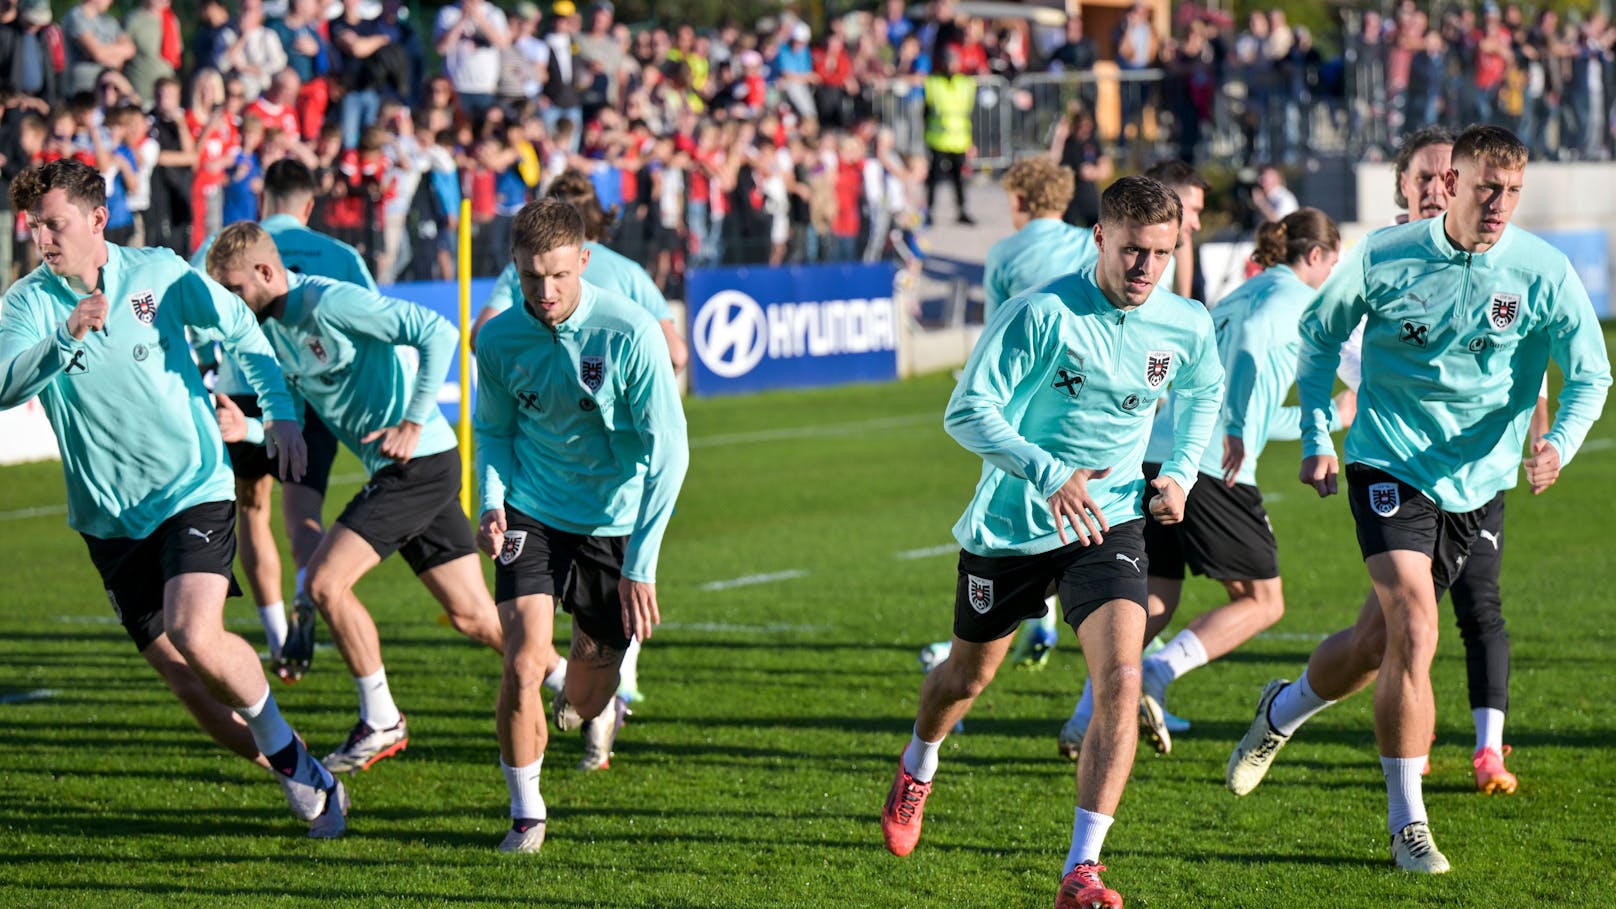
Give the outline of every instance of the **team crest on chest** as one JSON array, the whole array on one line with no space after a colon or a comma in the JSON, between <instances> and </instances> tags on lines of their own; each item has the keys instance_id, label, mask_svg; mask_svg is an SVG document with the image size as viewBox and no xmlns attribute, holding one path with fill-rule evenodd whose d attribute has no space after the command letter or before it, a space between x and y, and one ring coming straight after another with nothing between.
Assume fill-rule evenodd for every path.
<instances>
[{"instance_id":1,"label":"team crest on chest","mask_svg":"<svg viewBox=\"0 0 1616 909\"><path fill-rule=\"evenodd\" d=\"M329 359L329 354L320 337L311 337L305 340L305 344L310 353L319 363L324 364L328 363Z\"/></svg>"},{"instance_id":2,"label":"team crest on chest","mask_svg":"<svg viewBox=\"0 0 1616 909\"><path fill-rule=\"evenodd\" d=\"M971 575L967 575L967 594L968 600L973 609L980 614L985 614L992 609L994 599L994 582L990 579L984 579Z\"/></svg>"},{"instance_id":3,"label":"team crest on chest","mask_svg":"<svg viewBox=\"0 0 1616 909\"><path fill-rule=\"evenodd\" d=\"M528 531L508 531L504 534L503 541L498 560L501 565L509 566L520 556L525 546Z\"/></svg>"},{"instance_id":4,"label":"team crest on chest","mask_svg":"<svg viewBox=\"0 0 1616 909\"><path fill-rule=\"evenodd\" d=\"M1373 483L1368 488L1369 503L1372 509L1376 514L1382 517L1392 517L1400 510L1400 493L1398 483Z\"/></svg>"},{"instance_id":5,"label":"team crest on chest","mask_svg":"<svg viewBox=\"0 0 1616 909\"><path fill-rule=\"evenodd\" d=\"M154 322L158 306L154 291L147 289L131 294L128 300L134 315L143 324L150 325Z\"/></svg>"},{"instance_id":6,"label":"team crest on chest","mask_svg":"<svg viewBox=\"0 0 1616 909\"><path fill-rule=\"evenodd\" d=\"M580 357L579 364L580 379L592 394L598 392L604 383L605 361L604 356L589 355Z\"/></svg>"},{"instance_id":7,"label":"team crest on chest","mask_svg":"<svg viewBox=\"0 0 1616 909\"><path fill-rule=\"evenodd\" d=\"M1513 325L1518 318L1521 298L1519 294L1503 293L1493 293L1489 308L1489 321L1494 329L1503 330Z\"/></svg>"},{"instance_id":8,"label":"team crest on chest","mask_svg":"<svg viewBox=\"0 0 1616 909\"><path fill-rule=\"evenodd\" d=\"M1171 351L1149 351L1147 355L1145 377L1148 385L1152 388L1160 387L1167 378L1171 368L1173 355Z\"/></svg>"}]
</instances>

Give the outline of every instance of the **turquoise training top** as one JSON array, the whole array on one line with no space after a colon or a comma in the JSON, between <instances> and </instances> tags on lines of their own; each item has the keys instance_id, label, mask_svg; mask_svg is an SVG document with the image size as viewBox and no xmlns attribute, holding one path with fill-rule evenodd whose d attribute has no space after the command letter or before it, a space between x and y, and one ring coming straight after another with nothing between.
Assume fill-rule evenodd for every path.
<instances>
[{"instance_id":1,"label":"turquoise training top","mask_svg":"<svg viewBox=\"0 0 1616 909\"><path fill-rule=\"evenodd\" d=\"M1225 398L1220 424L1204 452L1199 470L1221 480L1224 435L1239 436L1244 444L1245 457L1235 479L1238 484L1254 485L1258 459L1268 440L1299 438L1300 408L1283 405L1295 378L1300 339L1297 325L1301 314L1317 294L1288 265L1275 265L1252 277L1219 302L1211 314L1216 329L1219 354L1225 374Z\"/></svg>"},{"instance_id":2,"label":"turquoise training top","mask_svg":"<svg viewBox=\"0 0 1616 909\"><path fill-rule=\"evenodd\" d=\"M458 331L448 321L423 306L384 296L353 283L288 272L289 293L284 313L262 324L297 396L306 400L342 443L357 455L371 474L394 462L380 452L381 440L361 443L363 436L407 420L423 427L412 457L421 458L455 448L458 440L436 402L458 342ZM395 347L409 347L418 351L418 366L412 370Z\"/></svg>"},{"instance_id":3,"label":"turquoise training top","mask_svg":"<svg viewBox=\"0 0 1616 909\"><path fill-rule=\"evenodd\" d=\"M271 236L288 271L349 282L376 292L379 288L359 252L350 245L307 227L295 217L278 213L263 219L260 224ZM228 357L219 357L214 390L229 395L248 394L240 372ZM215 239L210 237L191 259L192 267L205 272L206 257Z\"/></svg>"},{"instance_id":4,"label":"turquoise training top","mask_svg":"<svg viewBox=\"0 0 1616 909\"><path fill-rule=\"evenodd\" d=\"M659 321L672 319L670 307L665 297L645 269L630 259L599 243L591 241L584 244L584 248L590 251L590 259L583 272L584 279L599 288L614 292L638 304ZM513 262L501 272L485 305L496 313L503 313L523 298L516 267Z\"/></svg>"},{"instance_id":5,"label":"turquoise training top","mask_svg":"<svg viewBox=\"0 0 1616 909\"><path fill-rule=\"evenodd\" d=\"M100 285L110 304L106 330L89 332L82 341L72 339L65 324L81 297L43 264L11 287L0 306L0 408L15 407L38 395L56 436L66 479L69 525L93 537L143 539L176 513L202 503L234 500L234 477L219 434L212 401L191 358L187 328L217 336L239 363L265 414L274 420L299 421L301 413L284 385L281 369L251 311L237 298L166 248L129 249L110 243Z\"/></svg>"},{"instance_id":6,"label":"turquoise training top","mask_svg":"<svg viewBox=\"0 0 1616 909\"><path fill-rule=\"evenodd\" d=\"M984 279L984 325L989 322L999 305L1012 296L1040 286L1060 276L1084 270L1092 270L1098 259L1098 247L1094 241L1092 228L1077 228L1055 218L1032 219L1020 230L994 244L986 257ZM1176 273L1176 258L1170 258L1158 283L1168 290L1172 287Z\"/></svg>"},{"instance_id":7,"label":"turquoise training top","mask_svg":"<svg viewBox=\"0 0 1616 909\"><path fill-rule=\"evenodd\" d=\"M657 320L630 299L584 282L578 307L561 325L551 329L523 304L498 315L482 327L476 354L479 382L473 421L483 512L511 506L560 531L596 536L628 536L622 574L634 581L654 582L660 544L689 464L686 423L663 332Z\"/></svg>"},{"instance_id":8,"label":"turquoise training top","mask_svg":"<svg viewBox=\"0 0 1616 909\"><path fill-rule=\"evenodd\" d=\"M1545 438L1569 464L1602 408L1612 378L1601 329L1585 290L1566 256L1543 240L1510 224L1486 253L1471 253L1455 248L1445 233L1446 215L1371 233L1355 266L1337 269L1300 322L1302 345L1298 374L1304 456L1335 453L1326 429L1334 409L1330 397L1341 345L1364 317L1363 374L1357 417L1346 438L1346 461L1380 468L1424 493L1446 511L1466 512L1483 506L1501 490L1513 487L1541 380L1551 355L1565 375L1554 425Z\"/></svg>"},{"instance_id":9,"label":"turquoise training top","mask_svg":"<svg viewBox=\"0 0 1616 909\"><path fill-rule=\"evenodd\" d=\"M1189 492L1221 405L1223 376L1217 357L1211 320L1204 306L1159 288L1140 306L1128 313L1114 306L1095 285L1092 271L1067 275L1005 302L985 329L965 367L946 411L945 428L963 447L983 457L985 464L971 504L953 528L957 540L966 551L985 556L1044 553L1062 545L1047 501L1078 468L1111 469L1109 476L1089 480L1088 490L1112 526L1141 517L1147 489L1140 469L1155 403L1173 385L1182 399L1176 445L1162 472Z\"/></svg>"}]
</instances>

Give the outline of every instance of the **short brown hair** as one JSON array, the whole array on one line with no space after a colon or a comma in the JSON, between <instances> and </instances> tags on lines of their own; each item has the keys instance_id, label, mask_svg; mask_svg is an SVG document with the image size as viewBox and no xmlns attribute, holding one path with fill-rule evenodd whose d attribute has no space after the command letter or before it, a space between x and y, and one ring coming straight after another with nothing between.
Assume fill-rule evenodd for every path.
<instances>
[{"instance_id":1,"label":"short brown hair","mask_svg":"<svg viewBox=\"0 0 1616 909\"><path fill-rule=\"evenodd\" d=\"M1490 164L1510 170L1521 170L1525 168L1529 157L1528 149L1513 133L1501 127L1489 125L1472 125L1463 131L1454 142L1451 157L1455 164L1462 160Z\"/></svg>"},{"instance_id":2,"label":"short brown hair","mask_svg":"<svg viewBox=\"0 0 1616 909\"><path fill-rule=\"evenodd\" d=\"M10 189L10 197L13 210L26 213L37 210L45 195L56 189L62 189L71 201L87 212L106 205L106 186L101 174L93 167L77 160L64 158L24 171L13 180Z\"/></svg>"},{"instance_id":3,"label":"short brown hair","mask_svg":"<svg viewBox=\"0 0 1616 909\"><path fill-rule=\"evenodd\" d=\"M1156 163L1145 172L1145 176L1155 179L1176 191L1191 188L1200 188L1204 193L1210 190L1210 183L1191 164L1179 159L1168 159Z\"/></svg>"},{"instance_id":4,"label":"short brown hair","mask_svg":"<svg viewBox=\"0 0 1616 909\"><path fill-rule=\"evenodd\" d=\"M1001 181L1006 191L1021 196L1028 211L1034 213L1064 213L1075 191L1075 174L1071 168L1056 164L1046 156L1040 155L1016 161L1007 171Z\"/></svg>"},{"instance_id":5,"label":"short brown hair","mask_svg":"<svg viewBox=\"0 0 1616 909\"><path fill-rule=\"evenodd\" d=\"M244 258L269 253L276 264L280 264L279 253L269 233L256 222L244 221L227 226L215 239L206 257L206 267L209 274L216 278L221 272L239 266Z\"/></svg>"},{"instance_id":6,"label":"short brown hair","mask_svg":"<svg viewBox=\"0 0 1616 909\"><path fill-rule=\"evenodd\" d=\"M565 201L577 208L584 222L586 240L599 242L605 240L609 232L610 218L602 207L593 183L587 175L578 169L568 169L555 178L548 189L547 197Z\"/></svg>"},{"instance_id":7,"label":"short brown hair","mask_svg":"<svg viewBox=\"0 0 1616 909\"><path fill-rule=\"evenodd\" d=\"M1176 191L1160 181L1146 176L1125 176L1112 183L1102 195L1100 205L1100 221L1106 225L1118 225L1125 221L1147 226L1164 223L1180 224L1182 220L1182 204Z\"/></svg>"},{"instance_id":8,"label":"short brown hair","mask_svg":"<svg viewBox=\"0 0 1616 909\"><path fill-rule=\"evenodd\" d=\"M1278 221L1268 222L1257 229L1256 248L1252 255L1252 261L1265 268L1281 264L1293 264L1303 259L1315 248L1334 250L1340 247L1340 236L1337 226L1325 213L1316 208L1304 207Z\"/></svg>"},{"instance_id":9,"label":"short brown hair","mask_svg":"<svg viewBox=\"0 0 1616 909\"><path fill-rule=\"evenodd\" d=\"M571 246L581 247L585 241L584 221L578 210L570 203L557 198L548 197L526 204L516 215L512 231L512 253L519 251L533 255L542 255L556 249Z\"/></svg>"}]
</instances>

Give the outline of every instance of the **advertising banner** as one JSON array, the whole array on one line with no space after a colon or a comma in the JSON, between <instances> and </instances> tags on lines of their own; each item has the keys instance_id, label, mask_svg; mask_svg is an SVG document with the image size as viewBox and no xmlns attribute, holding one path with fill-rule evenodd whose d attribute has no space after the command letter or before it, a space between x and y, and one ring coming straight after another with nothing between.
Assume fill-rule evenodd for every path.
<instances>
[{"instance_id":1,"label":"advertising banner","mask_svg":"<svg viewBox=\"0 0 1616 909\"><path fill-rule=\"evenodd\" d=\"M703 395L731 394L770 389L818 387L857 382L888 381L898 378L899 315L892 295L895 267L892 263L693 270L687 277L692 392Z\"/></svg>"}]
</instances>

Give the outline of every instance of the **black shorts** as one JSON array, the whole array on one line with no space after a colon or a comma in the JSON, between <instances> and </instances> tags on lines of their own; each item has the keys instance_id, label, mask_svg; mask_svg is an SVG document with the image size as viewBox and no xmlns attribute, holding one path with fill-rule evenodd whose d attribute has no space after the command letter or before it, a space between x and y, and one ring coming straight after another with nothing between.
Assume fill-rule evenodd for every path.
<instances>
[{"instance_id":1,"label":"black shorts","mask_svg":"<svg viewBox=\"0 0 1616 909\"><path fill-rule=\"evenodd\" d=\"M1147 516L1143 535L1152 577L1182 581L1187 567L1192 573L1222 581L1267 579L1279 577L1277 545L1257 486L1238 483L1233 489L1224 485L1222 478L1202 473L1187 496L1183 521L1172 525L1161 524ZM1146 464L1143 469L1147 484L1159 475L1160 464Z\"/></svg>"},{"instance_id":2,"label":"black shorts","mask_svg":"<svg viewBox=\"0 0 1616 909\"><path fill-rule=\"evenodd\" d=\"M458 449L450 450L412 460L406 464L390 464L373 474L336 520L361 537L384 559L398 551L417 575L443 564L476 552L475 540L467 518L460 508L461 468Z\"/></svg>"},{"instance_id":3,"label":"black shorts","mask_svg":"<svg viewBox=\"0 0 1616 909\"><path fill-rule=\"evenodd\" d=\"M959 557L953 634L962 640L974 643L987 643L1011 635L1023 620L1043 616L1047 611L1046 594L1054 582L1067 623L1076 629L1088 615L1107 602L1117 599L1131 600L1144 609L1148 599L1146 574L1148 570L1142 531L1143 520L1137 519L1112 527L1100 545L1086 547L1075 541L1057 550L1030 556L982 557L963 550Z\"/></svg>"},{"instance_id":4,"label":"black shorts","mask_svg":"<svg viewBox=\"0 0 1616 909\"><path fill-rule=\"evenodd\" d=\"M1482 528L1487 506L1463 514L1445 511L1421 492L1384 471L1363 464L1348 464L1346 468L1349 500L1363 558L1399 549L1420 552L1432 558L1432 576L1439 595L1449 587L1460 572Z\"/></svg>"},{"instance_id":5,"label":"black shorts","mask_svg":"<svg viewBox=\"0 0 1616 909\"><path fill-rule=\"evenodd\" d=\"M204 503L185 509L165 521L150 535L142 539L100 538L82 534L115 613L139 651L143 651L164 633L164 587L170 579L183 574L200 573L217 574L229 578L229 596L236 597L242 593L231 571L236 553L234 501Z\"/></svg>"},{"instance_id":6,"label":"black shorts","mask_svg":"<svg viewBox=\"0 0 1616 909\"><path fill-rule=\"evenodd\" d=\"M303 435L307 450L307 464L304 476L294 484L318 492L323 498L328 485L331 468L339 447L336 437L310 406L305 405ZM235 442L226 444L236 478L252 482L265 476L278 476L278 463L268 455L265 445L246 442ZM230 395L231 399L247 417L261 417L262 413L256 395Z\"/></svg>"},{"instance_id":7,"label":"black shorts","mask_svg":"<svg viewBox=\"0 0 1616 909\"><path fill-rule=\"evenodd\" d=\"M575 628L600 645L617 650L627 649L630 640L623 625L619 589L627 537L601 537L576 534L556 529L506 505L507 528L501 553L495 560L495 602L504 603L523 596L546 595L560 600L565 611L572 615Z\"/></svg>"}]
</instances>

